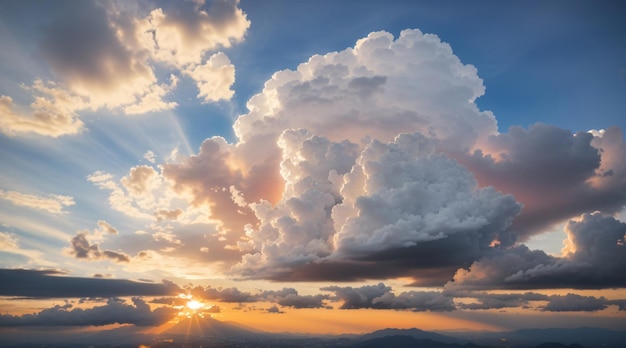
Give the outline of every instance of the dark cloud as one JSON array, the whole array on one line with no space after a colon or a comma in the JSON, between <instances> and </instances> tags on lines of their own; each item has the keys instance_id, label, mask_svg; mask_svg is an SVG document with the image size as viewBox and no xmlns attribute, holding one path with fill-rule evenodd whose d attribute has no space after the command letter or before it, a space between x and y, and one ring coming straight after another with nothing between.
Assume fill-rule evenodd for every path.
<instances>
[{"instance_id":1,"label":"dark cloud","mask_svg":"<svg viewBox=\"0 0 626 348\"><path fill-rule=\"evenodd\" d=\"M259 296L248 292L244 292L234 287L228 288L213 288L209 286L205 288L197 287L191 290L191 294L194 296L206 299L219 301L224 302L238 303L253 302L258 302Z\"/></svg>"},{"instance_id":2,"label":"dark cloud","mask_svg":"<svg viewBox=\"0 0 626 348\"><path fill-rule=\"evenodd\" d=\"M41 55L56 74L62 78L68 85L81 90L86 88L93 91L108 91L118 87L120 83L134 77L152 78L152 72L150 68L135 59L133 52L123 45L118 38L114 27L111 23L106 9L100 6L94 1L73 1L70 6L66 6L61 16L47 26L44 31L45 34L40 44Z\"/></svg>"},{"instance_id":3,"label":"dark cloud","mask_svg":"<svg viewBox=\"0 0 626 348\"><path fill-rule=\"evenodd\" d=\"M475 302L467 303L461 302L457 304L458 308L463 309L477 310L488 309L517 308L529 306L529 301L545 301L549 299L549 296L537 293L528 292L524 293L516 293L504 294L480 292L452 292L444 291L444 294L451 297L458 298L469 298L475 300Z\"/></svg>"},{"instance_id":4,"label":"dark cloud","mask_svg":"<svg viewBox=\"0 0 626 348\"><path fill-rule=\"evenodd\" d=\"M82 231L84 232L79 232L70 240L71 247L69 253L79 259L96 260L109 259L116 262L130 262L130 256L122 252L118 252L109 250L101 250L98 243L91 243L87 238L88 231Z\"/></svg>"},{"instance_id":5,"label":"dark cloud","mask_svg":"<svg viewBox=\"0 0 626 348\"><path fill-rule=\"evenodd\" d=\"M127 304L123 301L116 299L111 299L103 306L97 306L89 309L75 308L70 304L62 305L64 306L57 305L51 308L45 309L37 313L20 315L0 315L0 327L33 326L99 326L118 323L119 324L131 324L139 326L153 326L162 324L172 319L177 313L177 309L166 307L162 307L152 310L141 298L132 298L133 305Z\"/></svg>"},{"instance_id":6,"label":"dark cloud","mask_svg":"<svg viewBox=\"0 0 626 348\"><path fill-rule=\"evenodd\" d=\"M265 310L269 313L282 314L285 313L279 309L276 305L274 305Z\"/></svg>"},{"instance_id":7,"label":"dark cloud","mask_svg":"<svg viewBox=\"0 0 626 348\"><path fill-rule=\"evenodd\" d=\"M452 297L447 297L440 292L424 291L413 291L403 292L396 296L392 291L392 288L382 283L375 285L363 286L358 288L333 286L321 288L320 290L325 291L334 292L337 299L343 301L341 309L358 309L362 308L385 309L407 310L420 311L450 311L455 310L455 306Z\"/></svg>"},{"instance_id":8,"label":"dark cloud","mask_svg":"<svg viewBox=\"0 0 626 348\"><path fill-rule=\"evenodd\" d=\"M566 295L554 295L549 297L547 305L543 309L544 311L559 312L582 311L597 311L605 309L609 304L604 297L583 296L575 294L569 293Z\"/></svg>"},{"instance_id":9,"label":"dark cloud","mask_svg":"<svg viewBox=\"0 0 626 348\"><path fill-rule=\"evenodd\" d=\"M257 302L273 302L285 307L302 308L322 308L326 306L324 302L330 296L321 294L313 295L299 295L296 289L290 288L284 288L280 290L267 290L256 293L244 292L234 287L228 288L213 288L209 286L205 288L197 287L190 289L192 296L216 301L236 303Z\"/></svg>"},{"instance_id":10,"label":"dark cloud","mask_svg":"<svg viewBox=\"0 0 626 348\"><path fill-rule=\"evenodd\" d=\"M278 304L284 307L301 308L322 308L327 307L323 300L327 300L330 296L321 294L315 295L307 295L289 294L285 296L278 299Z\"/></svg>"},{"instance_id":11,"label":"dark cloud","mask_svg":"<svg viewBox=\"0 0 626 348\"><path fill-rule=\"evenodd\" d=\"M155 283L136 282L131 280L113 279L67 277L57 271L45 271L14 269L0 269L0 295L39 298L71 298L94 297L151 296L161 296L175 294L180 292L180 288L171 282Z\"/></svg>"},{"instance_id":12,"label":"dark cloud","mask_svg":"<svg viewBox=\"0 0 626 348\"><path fill-rule=\"evenodd\" d=\"M626 233L626 223L600 213L582 215L580 221L570 221L565 227L568 237L565 257L555 257L538 250L531 250L523 244L509 249L495 250L488 256L477 261L467 270L462 269L457 272L454 282L446 284L447 289L479 289L502 288L514 289L559 288L592 289L626 287L626 243L624 242Z\"/></svg>"},{"instance_id":13,"label":"dark cloud","mask_svg":"<svg viewBox=\"0 0 626 348\"><path fill-rule=\"evenodd\" d=\"M522 240L532 235L543 232L549 226L585 212L598 210L608 213L616 213L626 202L626 172L608 160L617 154L624 153L624 145L612 139L622 135L618 129L613 129L599 140L589 133L581 132L574 134L567 130L554 126L536 123L527 130L520 127L511 127L509 132L491 136L487 143L488 155L478 150L470 156L456 156L477 178L481 185L494 187L503 192L513 194L517 200L524 204L521 214L515 218L513 226Z\"/></svg>"}]
</instances>

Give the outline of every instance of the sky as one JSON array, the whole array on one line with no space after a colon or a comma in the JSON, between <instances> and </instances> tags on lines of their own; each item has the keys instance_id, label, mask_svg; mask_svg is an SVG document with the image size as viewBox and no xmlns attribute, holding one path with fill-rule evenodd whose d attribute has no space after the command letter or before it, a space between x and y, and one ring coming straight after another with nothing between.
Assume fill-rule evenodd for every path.
<instances>
[{"instance_id":1,"label":"sky","mask_svg":"<svg viewBox=\"0 0 626 348\"><path fill-rule=\"evenodd\" d=\"M192 315L205 315L273 332L358 333L389 327L415 327L428 330L510 330L523 328L592 326L616 329L626 328L626 97L625 6L615 1L230 1L28 1L0 3L0 331L62 326L62 330L98 330L125 325L157 330Z\"/></svg>"}]
</instances>

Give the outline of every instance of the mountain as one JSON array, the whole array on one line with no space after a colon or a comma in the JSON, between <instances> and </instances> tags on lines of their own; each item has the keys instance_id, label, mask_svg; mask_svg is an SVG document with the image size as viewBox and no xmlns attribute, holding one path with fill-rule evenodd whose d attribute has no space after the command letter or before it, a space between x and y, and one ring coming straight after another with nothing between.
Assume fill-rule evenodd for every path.
<instances>
[{"instance_id":1,"label":"mountain","mask_svg":"<svg viewBox=\"0 0 626 348\"><path fill-rule=\"evenodd\" d=\"M196 315L182 320L172 327L158 335L161 338L189 338L193 339L220 338L236 337L242 339L261 338L268 334L258 331L248 330L242 326L228 323L217 320L210 317L202 317Z\"/></svg>"},{"instance_id":2,"label":"mountain","mask_svg":"<svg viewBox=\"0 0 626 348\"><path fill-rule=\"evenodd\" d=\"M458 338L462 338L478 344L494 347L508 348L525 347L535 347L547 343L556 344L560 344L564 346L577 344L587 348L626 348L626 331L617 331L599 328L588 328L584 327L571 329L563 328L531 329L526 329L507 332L481 332L447 333L450 335Z\"/></svg>"},{"instance_id":3,"label":"mountain","mask_svg":"<svg viewBox=\"0 0 626 348\"><path fill-rule=\"evenodd\" d=\"M440 342L445 343L461 343L462 341L456 338L444 335L426 331L414 328L410 329L402 329L389 328L381 330L376 331L361 336L359 340L368 340L372 339L385 337L390 336L402 336L409 337L420 340L428 340Z\"/></svg>"},{"instance_id":4,"label":"mountain","mask_svg":"<svg viewBox=\"0 0 626 348\"><path fill-rule=\"evenodd\" d=\"M578 344L565 345L560 343L544 343L534 347L532 348L584 348L584 347Z\"/></svg>"},{"instance_id":5,"label":"mountain","mask_svg":"<svg viewBox=\"0 0 626 348\"><path fill-rule=\"evenodd\" d=\"M469 343L464 345L456 343L445 343L428 339L420 339L406 335L391 335L368 339L364 341L352 345L349 347L358 348L374 348L383 347L406 348L413 347L426 348L486 348L484 347Z\"/></svg>"},{"instance_id":6,"label":"mountain","mask_svg":"<svg viewBox=\"0 0 626 348\"><path fill-rule=\"evenodd\" d=\"M307 336L291 334L276 334L258 331L241 325L221 321L208 317L193 316L182 320L158 334L149 334L149 328L126 325L114 329L95 332L84 328L36 327L28 328L0 328L0 347L27 348L46 346L51 348L92 346L130 348L145 345L155 348L196 347L272 347L276 348L301 347L310 347L373 348L379 347L460 348L626 348L626 331L616 331L594 328L564 329L531 329L506 332L471 332L442 334L415 329L384 329L361 335L319 336Z\"/></svg>"}]
</instances>

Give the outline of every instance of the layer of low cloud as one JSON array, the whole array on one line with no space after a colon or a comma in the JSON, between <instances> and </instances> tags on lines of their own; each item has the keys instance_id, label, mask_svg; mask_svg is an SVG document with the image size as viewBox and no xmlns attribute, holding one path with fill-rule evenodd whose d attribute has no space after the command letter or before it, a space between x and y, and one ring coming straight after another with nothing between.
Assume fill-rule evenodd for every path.
<instances>
[{"instance_id":1,"label":"layer of low cloud","mask_svg":"<svg viewBox=\"0 0 626 348\"><path fill-rule=\"evenodd\" d=\"M140 282L120 279L90 278L70 277L58 271L49 271L14 269L0 269L0 295L5 296L42 298L55 298L112 297L135 296L162 296L180 293L180 288L171 282L155 283Z\"/></svg>"},{"instance_id":2,"label":"layer of low cloud","mask_svg":"<svg viewBox=\"0 0 626 348\"><path fill-rule=\"evenodd\" d=\"M31 314L27 314L19 316L6 314L0 314L0 327L33 326L100 326L112 324L131 324L139 326L156 326L167 322L175 317L177 313L176 309L169 307L161 307L151 310L148 304L140 298L132 298L132 304L128 304L123 300L112 298L103 306L96 306L88 309L74 308L72 304L59 305Z\"/></svg>"},{"instance_id":3,"label":"layer of low cloud","mask_svg":"<svg viewBox=\"0 0 626 348\"><path fill-rule=\"evenodd\" d=\"M283 307L299 308L326 308L326 301L331 297L325 294L305 295L299 294L297 290L292 288L284 288L280 290L267 290L253 293L251 292L242 291L235 287L223 288L214 288L209 286L205 288L201 287L195 287L189 291L194 297L198 298L229 303L273 302Z\"/></svg>"},{"instance_id":4,"label":"layer of low cloud","mask_svg":"<svg viewBox=\"0 0 626 348\"><path fill-rule=\"evenodd\" d=\"M428 291L413 291L403 292L396 296L392 291L392 288L382 283L375 285L364 286L357 288L349 287L331 286L320 289L324 291L334 292L336 297L343 302L341 309L358 309L363 308L386 309L408 310L417 311L450 311L455 309L454 303L451 297L443 296L440 292Z\"/></svg>"}]
</instances>

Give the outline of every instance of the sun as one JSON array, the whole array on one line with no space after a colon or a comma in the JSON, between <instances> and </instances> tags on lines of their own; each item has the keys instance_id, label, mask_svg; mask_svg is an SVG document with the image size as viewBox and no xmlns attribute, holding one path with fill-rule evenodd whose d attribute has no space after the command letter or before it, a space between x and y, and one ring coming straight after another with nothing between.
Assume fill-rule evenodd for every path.
<instances>
[{"instance_id":1,"label":"sun","mask_svg":"<svg viewBox=\"0 0 626 348\"><path fill-rule=\"evenodd\" d=\"M188 308L193 311L195 311L204 307L205 305L202 303L198 301L194 300L191 300L186 303L187 308Z\"/></svg>"}]
</instances>

